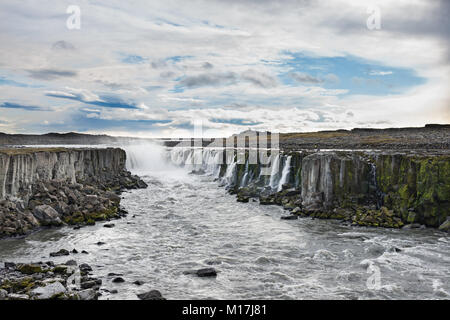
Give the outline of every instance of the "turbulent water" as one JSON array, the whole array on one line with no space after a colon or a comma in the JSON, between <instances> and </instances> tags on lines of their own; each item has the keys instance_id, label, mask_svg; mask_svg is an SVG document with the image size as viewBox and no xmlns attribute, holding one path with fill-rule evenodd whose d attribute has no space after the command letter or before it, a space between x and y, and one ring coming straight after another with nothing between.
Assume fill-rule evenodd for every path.
<instances>
[{"instance_id":1,"label":"turbulent water","mask_svg":"<svg viewBox=\"0 0 450 320\"><path fill-rule=\"evenodd\" d=\"M136 294L156 288L168 299L406 299L450 299L450 267L449 238L442 233L431 229L397 230L346 226L337 221L304 218L296 220L279 220L285 213L280 206L260 206L257 202L239 203L215 179L218 175L215 153L207 155L188 151L170 152L169 157L156 147L144 150L139 146L127 148L128 167L140 175L150 186L146 189L123 192L121 205L130 212L127 217L113 222L117 225L111 229L103 228L102 223L77 230L68 227L40 231L22 239L9 239L0 241L0 261L47 261L64 262L69 259L75 259L80 263L88 263L102 280L104 289L118 289L117 295L103 291L102 299L137 299ZM200 278L182 272L211 266L218 270L218 278ZM49 253L61 249L87 250L89 254L77 254L70 257L49 258ZM276 190L287 174L285 169L278 173L279 179L267 181ZM126 282L117 284L111 282L110 272L122 274ZM200 166L188 164L196 157L209 157L210 162L202 160ZM232 179L235 169L230 165L224 179ZM189 174L190 169L204 169L205 174ZM145 281L144 285L138 287L131 282L137 280ZM107 244L98 246L99 240ZM186 163L188 168L179 168Z\"/></svg>"}]
</instances>

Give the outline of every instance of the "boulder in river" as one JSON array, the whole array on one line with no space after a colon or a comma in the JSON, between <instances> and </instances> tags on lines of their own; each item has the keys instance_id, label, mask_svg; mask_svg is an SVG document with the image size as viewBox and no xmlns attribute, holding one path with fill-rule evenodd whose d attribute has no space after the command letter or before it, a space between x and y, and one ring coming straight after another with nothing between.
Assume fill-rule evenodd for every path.
<instances>
[{"instance_id":1,"label":"boulder in river","mask_svg":"<svg viewBox=\"0 0 450 320\"><path fill-rule=\"evenodd\" d=\"M216 277L217 275L217 271L213 268L204 268L196 271L196 275L200 277Z\"/></svg>"},{"instance_id":2,"label":"boulder in river","mask_svg":"<svg viewBox=\"0 0 450 320\"><path fill-rule=\"evenodd\" d=\"M298 216L296 215L291 215L287 216L282 216L281 219L284 220L294 220L298 219Z\"/></svg>"},{"instance_id":3,"label":"boulder in river","mask_svg":"<svg viewBox=\"0 0 450 320\"><path fill-rule=\"evenodd\" d=\"M122 283L126 281L121 277L117 277L113 279L112 282L115 283Z\"/></svg>"},{"instance_id":4,"label":"boulder in river","mask_svg":"<svg viewBox=\"0 0 450 320\"><path fill-rule=\"evenodd\" d=\"M141 300L166 300L158 290L151 290L151 291L139 294L137 294L138 298Z\"/></svg>"},{"instance_id":5,"label":"boulder in river","mask_svg":"<svg viewBox=\"0 0 450 320\"><path fill-rule=\"evenodd\" d=\"M60 249L59 251L50 253L50 257L53 257L66 256L70 254L68 250L64 249Z\"/></svg>"}]
</instances>

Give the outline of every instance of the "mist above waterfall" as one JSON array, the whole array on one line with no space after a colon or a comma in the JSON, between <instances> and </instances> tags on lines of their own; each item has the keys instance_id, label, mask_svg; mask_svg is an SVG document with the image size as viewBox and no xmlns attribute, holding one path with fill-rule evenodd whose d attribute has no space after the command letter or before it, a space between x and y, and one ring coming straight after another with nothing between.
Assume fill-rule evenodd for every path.
<instances>
[{"instance_id":1,"label":"mist above waterfall","mask_svg":"<svg viewBox=\"0 0 450 320\"><path fill-rule=\"evenodd\" d=\"M126 151L127 157L126 164L126 168L135 174L156 176L166 178L177 178L179 179L186 175L186 170L181 169L177 164L167 160L167 148L157 143L146 142L144 143L137 143L121 147Z\"/></svg>"}]
</instances>

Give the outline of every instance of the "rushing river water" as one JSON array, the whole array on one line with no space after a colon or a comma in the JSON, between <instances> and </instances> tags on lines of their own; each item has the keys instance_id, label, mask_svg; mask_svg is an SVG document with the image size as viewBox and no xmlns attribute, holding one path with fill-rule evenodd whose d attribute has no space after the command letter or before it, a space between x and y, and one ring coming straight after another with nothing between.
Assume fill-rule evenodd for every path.
<instances>
[{"instance_id":1,"label":"rushing river water","mask_svg":"<svg viewBox=\"0 0 450 320\"><path fill-rule=\"evenodd\" d=\"M0 240L0 262L9 261L19 262L46 261L64 262L71 259L90 264L103 282L102 288L110 290L118 289L117 295L104 291L100 299L137 299L136 294L153 289L160 290L167 299L423 299L450 299L450 268L449 239L444 233L430 229L398 230L346 226L337 221L305 218L294 220L280 220L287 213L279 206L260 206L257 202L239 203L209 175L191 175L184 169L168 166L157 159L148 159L154 165L142 166L137 171L149 185L148 189L134 190L123 193L122 206L130 213L127 217L114 221L115 228L102 228L103 222L77 230L67 227L40 231L21 239ZM218 270L217 278L200 278L182 272L211 266ZM49 253L62 249L86 250L88 254L74 254L65 257L49 258ZM127 282L115 284L107 273L120 273ZM145 281L141 287L132 283L137 280ZM98 246L99 241L106 243Z\"/></svg>"}]
</instances>

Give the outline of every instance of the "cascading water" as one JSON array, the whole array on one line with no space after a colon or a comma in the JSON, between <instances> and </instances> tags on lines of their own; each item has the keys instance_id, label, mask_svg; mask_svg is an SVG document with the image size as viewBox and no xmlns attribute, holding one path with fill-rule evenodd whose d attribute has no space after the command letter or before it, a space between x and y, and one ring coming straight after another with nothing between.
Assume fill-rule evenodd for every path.
<instances>
[{"instance_id":1,"label":"cascading water","mask_svg":"<svg viewBox=\"0 0 450 320\"><path fill-rule=\"evenodd\" d=\"M273 156L272 155L272 160L271 173L270 178L269 185L272 189L276 189L278 187L279 175L279 170L281 155L277 154Z\"/></svg>"},{"instance_id":2,"label":"cascading water","mask_svg":"<svg viewBox=\"0 0 450 320\"><path fill-rule=\"evenodd\" d=\"M379 189L377 183L376 170L376 166L374 163L370 163L370 167L371 184L374 186L375 190L376 204L376 208L379 209L383 206L384 200L384 193L380 190Z\"/></svg>"},{"instance_id":3,"label":"cascading water","mask_svg":"<svg viewBox=\"0 0 450 320\"><path fill-rule=\"evenodd\" d=\"M282 186L288 182L288 180L291 168L291 162L292 156L288 156L286 159L283 169L282 174L282 176L279 182L277 191L281 191L282 190Z\"/></svg>"},{"instance_id":4,"label":"cascading water","mask_svg":"<svg viewBox=\"0 0 450 320\"><path fill-rule=\"evenodd\" d=\"M244 175L241 182L241 187L245 187L247 185L248 181L249 171L248 173L249 169L249 160L247 160L245 166L245 170Z\"/></svg>"}]
</instances>

